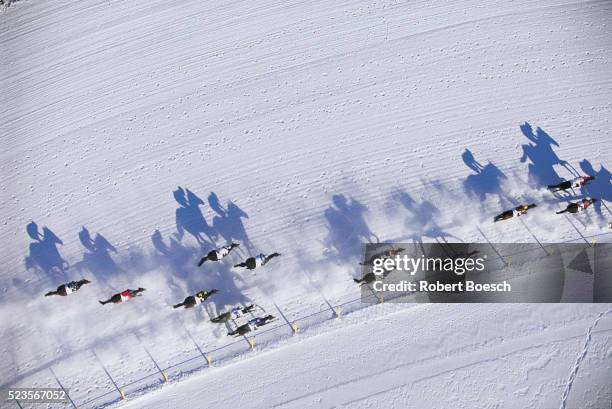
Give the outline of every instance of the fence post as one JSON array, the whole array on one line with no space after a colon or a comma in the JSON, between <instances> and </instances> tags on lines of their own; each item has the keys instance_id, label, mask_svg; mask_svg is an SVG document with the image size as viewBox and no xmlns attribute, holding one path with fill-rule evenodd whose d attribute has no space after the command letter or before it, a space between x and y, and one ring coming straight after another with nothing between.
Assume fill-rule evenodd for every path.
<instances>
[{"instance_id":1,"label":"fence post","mask_svg":"<svg viewBox=\"0 0 612 409\"><path fill-rule=\"evenodd\" d=\"M197 349L200 353L206 360L209 366L212 366L212 357L209 355L205 354L196 341L188 329L184 326L185 330Z\"/></svg>"},{"instance_id":2,"label":"fence post","mask_svg":"<svg viewBox=\"0 0 612 409\"><path fill-rule=\"evenodd\" d=\"M56 381L60 387L64 392L65 393L74 409L77 409L77 407L74 402L70 396L68 392L64 387L57 376L53 370L51 366L49 366L49 369Z\"/></svg>"},{"instance_id":3,"label":"fence post","mask_svg":"<svg viewBox=\"0 0 612 409\"><path fill-rule=\"evenodd\" d=\"M285 321L289 327L293 329L292 325L290 323L283 312L281 310L278 305L274 302L273 303L274 305L277 310L281 316Z\"/></svg>"},{"instance_id":4,"label":"fence post","mask_svg":"<svg viewBox=\"0 0 612 409\"><path fill-rule=\"evenodd\" d=\"M494 251L499 257L502 262L506 265L507 268L508 264L504 258L499 252L480 228L481 227L476 226L476 228L484 238Z\"/></svg>"},{"instance_id":5,"label":"fence post","mask_svg":"<svg viewBox=\"0 0 612 409\"><path fill-rule=\"evenodd\" d=\"M333 307L325 296L322 291L313 281L310 276L305 270L301 269L300 269L302 272L307 278L311 286L317 291L329 308L333 311Z\"/></svg>"},{"instance_id":6,"label":"fence post","mask_svg":"<svg viewBox=\"0 0 612 409\"><path fill-rule=\"evenodd\" d=\"M154 358L150 352L142 342L138 334L134 333L134 334L137 339L139 343L145 351L153 363L156 368L160 373L162 377L162 381L165 382L169 382L169 378L167 374L163 371Z\"/></svg>"},{"instance_id":7,"label":"fence post","mask_svg":"<svg viewBox=\"0 0 612 409\"><path fill-rule=\"evenodd\" d=\"M127 400L127 397L123 389L118 386L100 359L95 352L96 351L92 348L91 350L94 356L99 363L109 379L120 395L123 400Z\"/></svg>"},{"instance_id":8,"label":"fence post","mask_svg":"<svg viewBox=\"0 0 612 409\"><path fill-rule=\"evenodd\" d=\"M168 376L161 368L157 363L150 352L145 346L141 344L143 348L154 364L154 365L160 373L162 376L164 382L169 382L169 378Z\"/></svg>"}]
</instances>

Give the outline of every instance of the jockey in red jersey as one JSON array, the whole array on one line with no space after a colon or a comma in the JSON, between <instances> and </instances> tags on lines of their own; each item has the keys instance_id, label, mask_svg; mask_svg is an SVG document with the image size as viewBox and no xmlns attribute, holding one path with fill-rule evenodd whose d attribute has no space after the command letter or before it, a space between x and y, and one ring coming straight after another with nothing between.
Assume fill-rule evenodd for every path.
<instances>
[{"instance_id":1,"label":"jockey in red jersey","mask_svg":"<svg viewBox=\"0 0 612 409\"><path fill-rule=\"evenodd\" d=\"M141 296L145 289L141 287L136 290L128 289L120 293L115 294L107 300L103 301L98 301L103 305L109 303L115 303L115 304L127 301L137 296Z\"/></svg>"}]
</instances>

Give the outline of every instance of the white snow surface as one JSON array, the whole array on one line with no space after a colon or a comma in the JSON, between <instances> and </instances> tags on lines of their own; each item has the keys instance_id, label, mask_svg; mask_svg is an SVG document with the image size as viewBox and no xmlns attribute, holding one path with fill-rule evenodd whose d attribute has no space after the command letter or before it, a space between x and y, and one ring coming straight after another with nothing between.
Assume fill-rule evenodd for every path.
<instances>
[{"instance_id":1,"label":"white snow surface","mask_svg":"<svg viewBox=\"0 0 612 409\"><path fill-rule=\"evenodd\" d=\"M362 242L467 241L515 242L610 241L612 194L610 121L612 117L612 1L403 1L395 0L125 1L105 0L51 1L23 0L0 10L0 170L1 184L0 323L0 388L64 385L78 407L183 408L203 407L510 408L609 408L612 397L611 305L571 304L547 305L362 305L354 282ZM226 327L210 323L209 316L252 301L280 319L256 338L253 352L245 340L226 337ZM586 214L567 217L554 214L567 200L552 196L542 185L579 174L596 174L598 179L584 192L603 200ZM212 287L221 291L201 308L185 311L170 308L188 295ZM253 274L230 267L248 256L276 251L283 254ZM221 263L195 266L202 254L233 240L242 246ZM539 203L526 217L493 224L492 216L521 202ZM125 304L101 306L96 302L124 289L146 287L144 295ZM41 296L60 284L85 277L93 282L66 298ZM170 384L151 386L150 380L161 377L152 359L170 376ZM129 400L123 403L105 371L127 392ZM334 319L335 306L356 300L344 306L342 319ZM194 343L214 360L210 369ZM295 336L288 322L305 322Z\"/></svg>"}]
</instances>

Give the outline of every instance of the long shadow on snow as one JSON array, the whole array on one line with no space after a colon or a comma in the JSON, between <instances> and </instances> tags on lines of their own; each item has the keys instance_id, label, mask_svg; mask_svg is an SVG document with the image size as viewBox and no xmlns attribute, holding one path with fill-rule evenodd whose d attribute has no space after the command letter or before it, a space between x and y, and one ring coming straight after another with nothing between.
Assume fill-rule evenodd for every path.
<instances>
[{"instance_id":1,"label":"long shadow on snow","mask_svg":"<svg viewBox=\"0 0 612 409\"><path fill-rule=\"evenodd\" d=\"M589 195L594 198L597 198L603 201L612 202L612 174L604 166L600 164L600 168L597 172L587 159L580 161L580 169L587 175L595 176L596 178L588 185L583 189L583 193ZM599 216L603 216L602 211L602 207L606 205L600 201L597 201L594 205L596 211Z\"/></svg>"},{"instance_id":2,"label":"long shadow on snow","mask_svg":"<svg viewBox=\"0 0 612 409\"><path fill-rule=\"evenodd\" d=\"M214 229L209 226L200 208L204 203L198 196L188 189L183 189L181 186L173 193L175 199L180 206L176 211L176 226L178 234L177 236L179 240L182 240L185 231L193 235L200 245L205 245L215 241L217 235Z\"/></svg>"},{"instance_id":3,"label":"long shadow on snow","mask_svg":"<svg viewBox=\"0 0 612 409\"><path fill-rule=\"evenodd\" d=\"M475 196L479 200L481 204L485 201L488 195L496 195L501 202L502 207L507 206L509 207L518 205L517 200L511 197L501 189L501 183L508 178L499 168L490 162L483 166L480 162L477 161L470 150L466 149L462 155L462 159L465 164L476 173L468 176L463 183L463 189L468 196ZM523 195L522 199L526 201L531 201L528 191ZM567 200L567 198L562 198L563 195L557 194L557 201L549 201L555 203L561 200ZM432 185L436 182L428 182Z\"/></svg>"},{"instance_id":4,"label":"long shadow on snow","mask_svg":"<svg viewBox=\"0 0 612 409\"><path fill-rule=\"evenodd\" d=\"M26 269L32 269L38 273L41 272L51 276L57 276L64 277L69 266L67 261L62 258L57 247L59 245L63 245L62 240L57 236L47 227L43 227L42 234L39 232L38 225L33 221L26 226L27 233L34 242L29 245L29 255L25 257L25 265Z\"/></svg>"},{"instance_id":5,"label":"long shadow on snow","mask_svg":"<svg viewBox=\"0 0 612 409\"><path fill-rule=\"evenodd\" d=\"M554 169L555 166L560 165L566 168L571 174L575 175L578 173L565 160L561 160L555 152L553 147L557 147L560 145L547 133L538 127L534 133L533 129L529 123L526 122L519 127L523 134L528 138L531 143L522 145L523 154L520 160L523 163L529 159L530 163L528 166L529 178L529 183L535 186L549 185L558 183L563 180Z\"/></svg>"},{"instance_id":6,"label":"long shadow on snow","mask_svg":"<svg viewBox=\"0 0 612 409\"><path fill-rule=\"evenodd\" d=\"M360 256L362 251L362 245L366 243L379 242L378 238L369 228L365 220L364 215L368 208L353 198L348 198L342 194L337 194L332 197L333 204L325 210L324 214L328 227L328 234L324 242L326 247L334 250L333 256L337 262L343 262Z\"/></svg>"},{"instance_id":7,"label":"long shadow on snow","mask_svg":"<svg viewBox=\"0 0 612 409\"><path fill-rule=\"evenodd\" d=\"M116 263L111 256L111 252L117 254L116 248L103 236L98 232L92 240L89 230L83 226L78 235L81 243L87 251L83 253L83 260L75 264L75 268L93 274L97 281L106 285L111 288L118 290L109 283L108 279L114 275L124 272Z\"/></svg>"},{"instance_id":8,"label":"long shadow on snow","mask_svg":"<svg viewBox=\"0 0 612 409\"><path fill-rule=\"evenodd\" d=\"M462 155L462 159L466 165L476 173L468 176L463 183L464 190L470 194L476 195L480 201L484 201L487 194L496 194L500 192L500 182L507 177L496 166L489 162L484 166L477 161L470 150L466 149Z\"/></svg>"},{"instance_id":9,"label":"long shadow on snow","mask_svg":"<svg viewBox=\"0 0 612 409\"><path fill-rule=\"evenodd\" d=\"M211 192L208 197L208 202L210 206L217 214L213 219L213 227L228 244L232 242L238 242L242 245L237 249L252 253L255 251L254 247L247 234L242 219L250 216L230 200L225 208L222 206L216 193Z\"/></svg>"},{"instance_id":10,"label":"long shadow on snow","mask_svg":"<svg viewBox=\"0 0 612 409\"><path fill-rule=\"evenodd\" d=\"M409 193L399 190L391 193L391 198L408 210L409 214L405 221L406 228L412 232L405 237L420 245L423 243L425 238L428 238L445 242L450 238L461 242L461 239L445 231L436 220L440 214L439 209L428 200L424 200L417 202Z\"/></svg>"}]
</instances>

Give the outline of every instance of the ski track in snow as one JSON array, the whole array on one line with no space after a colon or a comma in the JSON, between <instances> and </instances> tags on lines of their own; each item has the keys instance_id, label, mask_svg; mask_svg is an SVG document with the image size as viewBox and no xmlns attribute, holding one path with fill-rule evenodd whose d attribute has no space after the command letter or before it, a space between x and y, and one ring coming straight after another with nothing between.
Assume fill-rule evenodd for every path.
<instances>
[{"instance_id":1,"label":"ski track in snow","mask_svg":"<svg viewBox=\"0 0 612 409\"><path fill-rule=\"evenodd\" d=\"M610 164L612 4L606 1L517 1L407 2L395 0L208 2L118 1L93 0L50 2L24 0L0 12L0 110L1 238L0 306L2 386L54 386L59 378L78 404L114 389L104 372L108 371L119 385L127 385L147 373L158 374L147 350L163 369L199 354L190 337L205 351L235 350L221 328L207 324L208 317L237 303L255 301L268 311L280 311L290 322L360 297L352 281L360 242L377 238L383 241L449 240L507 242L609 241L612 195ZM457 344L421 363L434 377L411 375L407 384L373 371L354 378L350 369L333 372L356 381L328 389L314 388L326 382L315 377L309 390L285 383L289 395L273 404L378 406L432 403L425 395L443 383L458 389L445 364L468 376L481 370L522 393L491 387L498 397L474 384L446 396L456 407L510 407L515 397L525 407L558 402L596 407L608 397L600 384L583 386L578 367L595 377L610 361L606 341L586 342L582 351L574 341L578 333L556 327L558 337L552 341L534 328L554 327L555 312L570 315L576 327L594 320L605 306L545 307L516 325L531 326L534 335L491 327L480 335L494 346L501 333L514 345L480 350L491 359L479 361L468 349L477 347L466 333L443 335ZM222 373L240 377L240 370L265 354L275 372L296 376L295 369L278 367L287 348L307 353L305 345L323 345L321 339L354 331L343 327L350 320L380 323L388 306L377 306L310 328L293 338L259 346L265 353L244 354L224 367L192 378L203 379ZM587 192L605 200L590 213L570 218L553 215L570 198L553 197L535 184L532 178L571 177L573 171L600 176ZM243 249L223 265L194 267L201 253L230 239L243 242ZM278 251L284 255L253 275L232 271L228 266L257 251ZM218 286L223 291L204 308L193 312L173 311L168 306L197 291ZM493 226L491 215L524 200L538 202L538 213ZM32 221L48 228L63 241L36 253L24 228ZM71 298L50 300L39 296L61 283L84 276L94 281ZM394 313L397 326L438 320L447 306ZM101 307L95 301L125 288L146 286L145 296L126 305ZM198 243L190 230L204 219L219 238ZM180 185L204 202L196 207L181 205L172 194ZM71 265L63 274L45 267L55 256ZM478 306L458 305L457 314L488 314ZM229 392L210 380L221 408ZM545 366L532 368L522 384L516 376L528 362ZM552 360L521 357L531 346ZM161 408L169 386L153 393ZM560 357L558 349L578 358L574 366ZM266 379L244 386L253 394ZM337 356L350 358L352 351L336 350ZM497 371L500 360L514 370ZM443 354L462 351L456 361ZM409 347L419 342L413 338L402 338ZM359 331L370 343L382 341ZM545 139L529 141L529 131ZM182 213L185 230L176 228ZM368 351L383 360L384 351ZM358 400L347 395L363 390ZM310 352L328 356L321 347ZM388 346L397 352L400 342Z\"/></svg>"}]
</instances>

